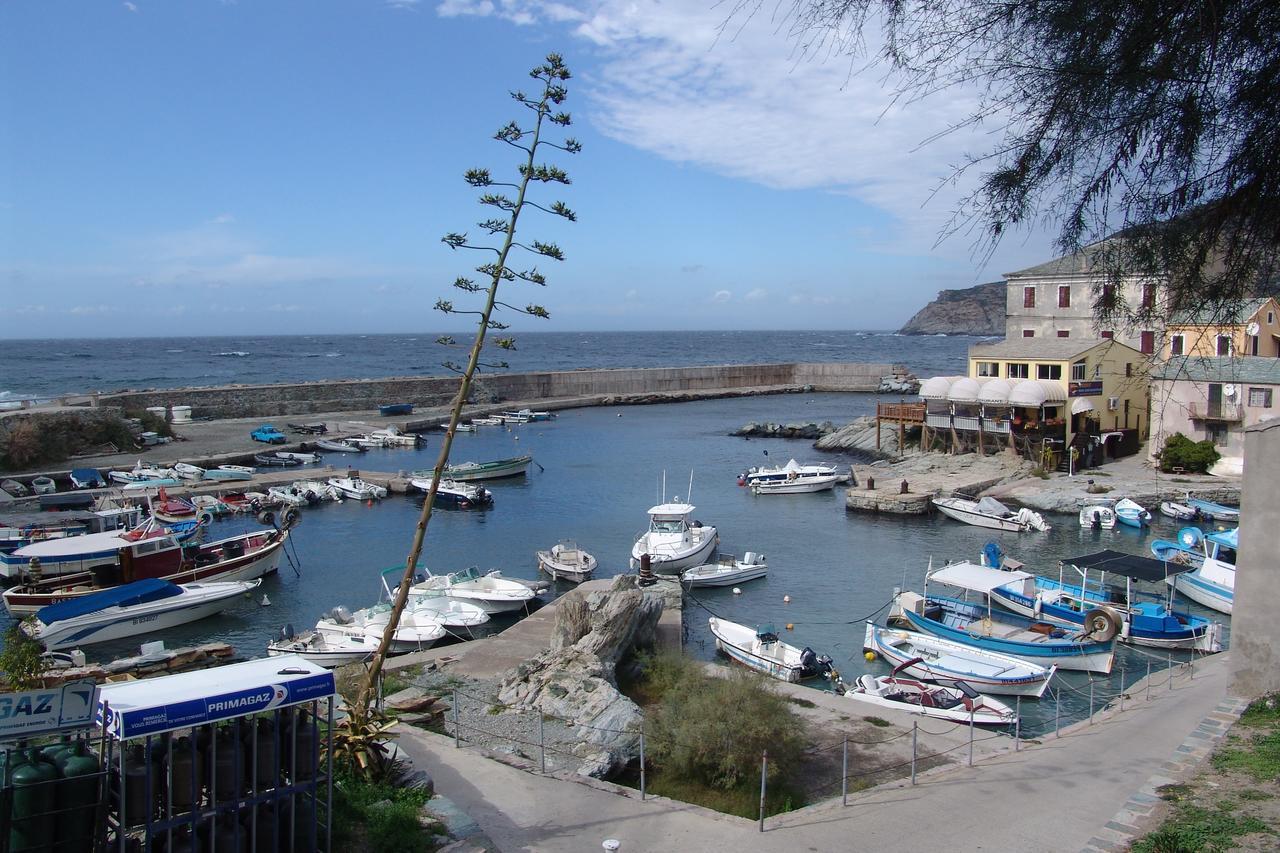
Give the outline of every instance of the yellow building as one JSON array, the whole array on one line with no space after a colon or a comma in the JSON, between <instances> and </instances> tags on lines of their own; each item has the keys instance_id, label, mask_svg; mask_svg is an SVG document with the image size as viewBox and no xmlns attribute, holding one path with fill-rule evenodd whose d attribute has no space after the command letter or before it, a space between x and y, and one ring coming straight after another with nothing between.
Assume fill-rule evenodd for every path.
<instances>
[{"instance_id":1,"label":"yellow building","mask_svg":"<svg viewBox=\"0 0 1280 853\"><path fill-rule=\"evenodd\" d=\"M927 445L938 441L956 451L1010 448L1051 468L1067 460L1067 448L1075 448L1077 460L1083 464L1135 453L1149 431L1147 357L1134 348L1110 339L1062 339L1015 339L971 347L969 355L969 371L966 377L935 377L922 384L920 394L926 405L925 424Z\"/></svg>"},{"instance_id":2,"label":"yellow building","mask_svg":"<svg viewBox=\"0 0 1280 853\"><path fill-rule=\"evenodd\" d=\"M1236 310L1225 313L1220 311L1180 312L1173 315L1167 323L1163 356L1166 361L1180 356L1201 357L1239 357L1243 356L1280 357L1280 303L1273 297L1245 301Z\"/></svg>"}]
</instances>

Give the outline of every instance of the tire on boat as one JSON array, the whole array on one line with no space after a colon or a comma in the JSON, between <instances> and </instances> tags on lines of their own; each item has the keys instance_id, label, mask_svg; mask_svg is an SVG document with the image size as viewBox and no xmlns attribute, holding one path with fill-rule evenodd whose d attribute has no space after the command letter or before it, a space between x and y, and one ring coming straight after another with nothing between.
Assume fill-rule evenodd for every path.
<instances>
[{"instance_id":1,"label":"tire on boat","mask_svg":"<svg viewBox=\"0 0 1280 853\"><path fill-rule=\"evenodd\" d=\"M1112 607L1102 606L1090 610L1085 614L1084 625L1087 634L1093 642L1106 642L1114 638L1121 632L1121 617Z\"/></svg>"},{"instance_id":2,"label":"tire on boat","mask_svg":"<svg viewBox=\"0 0 1280 853\"><path fill-rule=\"evenodd\" d=\"M290 507L282 512L281 523L282 529L288 530L296 526L300 522L301 515L296 508Z\"/></svg>"},{"instance_id":3,"label":"tire on boat","mask_svg":"<svg viewBox=\"0 0 1280 853\"><path fill-rule=\"evenodd\" d=\"M258 522L266 526L274 526L275 520L275 515L271 510L266 510L259 513L257 517Z\"/></svg>"}]
</instances>

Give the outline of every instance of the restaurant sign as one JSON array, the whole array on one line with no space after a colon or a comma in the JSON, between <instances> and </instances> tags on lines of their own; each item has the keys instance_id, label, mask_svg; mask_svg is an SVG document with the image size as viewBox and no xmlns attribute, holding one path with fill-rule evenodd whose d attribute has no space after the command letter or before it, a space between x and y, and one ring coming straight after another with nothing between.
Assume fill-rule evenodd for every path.
<instances>
[{"instance_id":1,"label":"restaurant sign","mask_svg":"<svg viewBox=\"0 0 1280 853\"><path fill-rule=\"evenodd\" d=\"M1069 397L1100 396L1103 394L1103 383L1100 379L1093 381L1088 381L1070 382L1068 392Z\"/></svg>"}]
</instances>

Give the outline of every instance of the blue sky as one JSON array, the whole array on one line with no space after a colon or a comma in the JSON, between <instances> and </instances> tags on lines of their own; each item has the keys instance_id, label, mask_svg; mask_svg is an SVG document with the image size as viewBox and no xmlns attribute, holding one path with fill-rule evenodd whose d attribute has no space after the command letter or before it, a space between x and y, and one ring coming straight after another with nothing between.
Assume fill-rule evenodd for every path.
<instances>
[{"instance_id":1,"label":"blue sky","mask_svg":"<svg viewBox=\"0 0 1280 853\"><path fill-rule=\"evenodd\" d=\"M508 317L515 327L545 330L818 328L893 328L944 288L971 286L1052 256L1043 233L1015 236L983 265L964 234L936 243L965 183L934 191L964 155L990 145L991 137L952 135L924 146L922 141L967 113L973 99L961 91L907 108L893 107L880 73L850 76L848 60L797 58L796 44L765 14L718 38L727 7L703 0L559 2L515 0L130 0L12 0L0 6L0 282L0 337L176 334L381 332L458 328L430 308L476 260L445 248L438 238L487 216L460 177L469 166L485 166L501 176L516 160L491 134L519 112L507 95L549 51L561 51L574 74L568 103L584 153L558 158L575 182L557 194L580 214L575 226L530 214L521 219L521 236L559 242L568 260L548 266L549 287L507 293L517 305L538 300L552 312L551 322Z\"/></svg>"}]
</instances>

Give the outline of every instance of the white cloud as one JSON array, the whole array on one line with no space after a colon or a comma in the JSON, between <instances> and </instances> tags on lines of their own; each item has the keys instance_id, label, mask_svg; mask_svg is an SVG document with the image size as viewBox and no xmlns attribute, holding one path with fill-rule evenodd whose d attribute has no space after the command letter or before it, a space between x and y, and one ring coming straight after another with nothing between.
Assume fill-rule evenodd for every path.
<instances>
[{"instance_id":1,"label":"white cloud","mask_svg":"<svg viewBox=\"0 0 1280 853\"><path fill-rule=\"evenodd\" d=\"M724 303L730 301L732 297L731 291L722 289L715 292L712 297L713 302Z\"/></svg>"},{"instance_id":2,"label":"white cloud","mask_svg":"<svg viewBox=\"0 0 1280 853\"><path fill-rule=\"evenodd\" d=\"M216 216L211 220L211 224L230 224L236 221L235 217L231 214L227 213L223 213Z\"/></svg>"},{"instance_id":3,"label":"white cloud","mask_svg":"<svg viewBox=\"0 0 1280 853\"><path fill-rule=\"evenodd\" d=\"M385 5L391 8L408 11L416 11L421 0L385 0Z\"/></svg>"},{"instance_id":4,"label":"white cloud","mask_svg":"<svg viewBox=\"0 0 1280 853\"><path fill-rule=\"evenodd\" d=\"M637 300L638 296L638 291L635 289L630 289L624 294L624 298L629 301Z\"/></svg>"},{"instance_id":5,"label":"white cloud","mask_svg":"<svg viewBox=\"0 0 1280 853\"><path fill-rule=\"evenodd\" d=\"M766 298L769 292L764 288L754 288L744 296L744 301L760 301Z\"/></svg>"},{"instance_id":6,"label":"white cloud","mask_svg":"<svg viewBox=\"0 0 1280 853\"><path fill-rule=\"evenodd\" d=\"M474 16L483 17L493 15L497 10L494 4L488 0L444 0L437 8L437 13L442 17L448 18L466 16Z\"/></svg>"},{"instance_id":7,"label":"white cloud","mask_svg":"<svg viewBox=\"0 0 1280 853\"><path fill-rule=\"evenodd\" d=\"M69 309L67 313L76 316L97 316L109 314L117 312L118 308L111 306L101 304L97 305L78 305Z\"/></svg>"},{"instance_id":8,"label":"white cloud","mask_svg":"<svg viewBox=\"0 0 1280 853\"><path fill-rule=\"evenodd\" d=\"M131 13L136 13L139 11L138 7L135 3L126 1L121 4L125 10Z\"/></svg>"}]
</instances>

